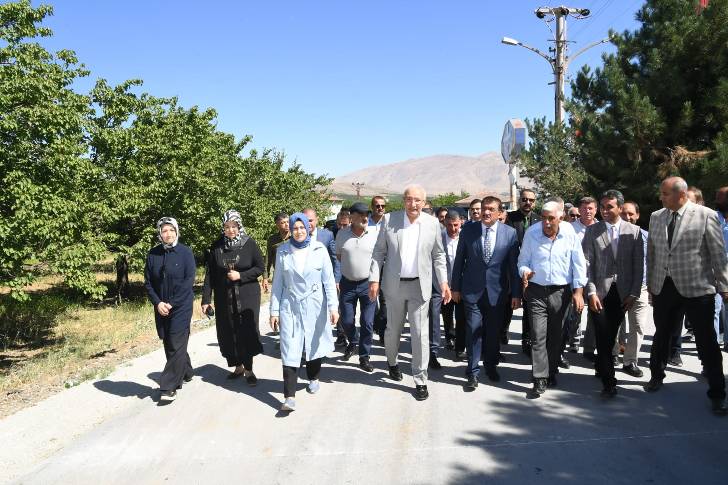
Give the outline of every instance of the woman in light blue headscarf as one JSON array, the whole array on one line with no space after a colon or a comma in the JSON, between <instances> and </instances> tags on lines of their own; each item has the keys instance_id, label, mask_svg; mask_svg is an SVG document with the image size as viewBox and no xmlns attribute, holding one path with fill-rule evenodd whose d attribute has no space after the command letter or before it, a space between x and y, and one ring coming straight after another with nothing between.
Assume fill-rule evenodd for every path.
<instances>
[{"instance_id":1,"label":"woman in light blue headscarf","mask_svg":"<svg viewBox=\"0 0 728 485\"><path fill-rule=\"evenodd\" d=\"M279 327L284 386L284 402L280 408L284 411L295 411L295 390L302 353L305 353L307 375L309 382L306 390L313 395L319 390L319 375L323 357L334 350L334 339L329 324L335 325L338 320L338 302L332 265L327 248L320 242L311 240L308 218L301 212L292 215L289 220L291 238L278 248L270 302L270 321L272 328Z\"/></svg>"}]
</instances>

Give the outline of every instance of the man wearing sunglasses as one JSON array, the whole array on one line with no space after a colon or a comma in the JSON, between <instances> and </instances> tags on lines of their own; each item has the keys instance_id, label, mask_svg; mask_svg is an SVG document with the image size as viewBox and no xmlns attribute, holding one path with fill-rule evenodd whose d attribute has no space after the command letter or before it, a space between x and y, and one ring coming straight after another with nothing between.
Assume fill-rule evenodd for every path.
<instances>
[{"instance_id":1,"label":"man wearing sunglasses","mask_svg":"<svg viewBox=\"0 0 728 485\"><path fill-rule=\"evenodd\" d=\"M506 224L514 228L516 231L519 247L522 245L524 234L529 227L541 221L541 216L534 211L535 207L536 197L534 190L523 188L520 193L519 209L508 212ZM531 352L531 346L529 316L530 314L528 306L524 300L523 305L522 334L522 349L523 353L530 356ZM508 344L508 331L511 319L508 316L504 323L501 335L501 343Z\"/></svg>"}]
</instances>

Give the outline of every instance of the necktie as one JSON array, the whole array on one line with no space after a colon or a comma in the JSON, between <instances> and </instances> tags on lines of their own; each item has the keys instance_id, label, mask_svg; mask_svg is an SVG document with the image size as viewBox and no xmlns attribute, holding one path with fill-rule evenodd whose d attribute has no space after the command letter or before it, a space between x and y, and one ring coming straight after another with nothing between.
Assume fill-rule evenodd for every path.
<instances>
[{"instance_id":1,"label":"necktie","mask_svg":"<svg viewBox=\"0 0 728 485\"><path fill-rule=\"evenodd\" d=\"M615 226L611 226L611 247L613 255L616 261L617 256L619 237L616 224Z\"/></svg>"},{"instance_id":2,"label":"necktie","mask_svg":"<svg viewBox=\"0 0 728 485\"><path fill-rule=\"evenodd\" d=\"M484 243L484 260L487 265L492 257L492 249L490 236L491 228L486 228L486 231Z\"/></svg>"},{"instance_id":3,"label":"necktie","mask_svg":"<svg viewBox=\"0 0 728 485\"><path fill-rule=\"evenodd\" d=\"M528 229L530 223L529 216L525 216L524 221L524 232L527 228Z\"/></svg>"},{"instance_id":4,"label":"necktie","mask_svg":"<svg viewBox=\"0 0 728 485\"><path fill-rule=\"evenodd\" d=\"M667 227L667 231L668 247L671 247L672 243L673 236L676 223L677 215L678 215L677 211L672 212L672 217L670 222Z\"/></svg>"}]
</instances>

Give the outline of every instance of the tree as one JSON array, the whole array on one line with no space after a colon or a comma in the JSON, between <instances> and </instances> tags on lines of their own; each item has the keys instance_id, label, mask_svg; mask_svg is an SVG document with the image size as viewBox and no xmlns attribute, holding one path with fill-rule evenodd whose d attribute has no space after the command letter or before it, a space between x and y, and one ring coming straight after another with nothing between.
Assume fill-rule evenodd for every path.
<instances>
[{"instance_id":1,"label":"tree","mask_svg":"<svg viewBox=\"0 0 728 485\"><path fill-rule=\"evenodd\" d=\"M0 284L9 286L15 298L25 298L24 287L32 283L43 270L61 274L69 286L96 298L104 292L91 271L91 265L99 259L104 248L98 235L103 228L98 225L99 218L106 212L102 198L94 189L98 186L100 173L86 156L85 125L89 111L88 98L73 91L70 87L77 79L89 75L70 50L62 50L52 54L34 40L51 35L50 29L37 25L53 12L50 6L33 7L26 1L0 5L0 39L4 45L0 49L0 182L3 188L0 192Z\"/></svg>"},{"instance_id":2,"label":"tree","mask_svg":"<svg viewBox=\"0 0 728 485\"><path fill-rule=\"evenodd\" d=\"M454 206L456 201L464 198L470 195L466 192L462 190L460 194L456 194L452 192L447 193L436 196L431 199L431 203L433 208Z\"/></svg>"},{"instance_id":3,"label":"tree","mask_svg":"<svg viewBox=\"0 0 728 485\"><path fill-rule=\"evenodd\" d=\"M669 175L680 175L709 193L719 186L728 183L728 134L725 129L728 118L728 0L714 0L700 15L696 15L693 2L678 0L648 0L637 13L640 29L612 35L617 53L603 56L603 66L592 71L587 67L582 68L572 86L573 98L568 105L574 128L582 134L578 141L582 166L589 175L585 187L594 194L609 187L620 189L630 198L634 198L650 211L658 208L657 191L661 179Z\"/></svg>"}]
</instances>

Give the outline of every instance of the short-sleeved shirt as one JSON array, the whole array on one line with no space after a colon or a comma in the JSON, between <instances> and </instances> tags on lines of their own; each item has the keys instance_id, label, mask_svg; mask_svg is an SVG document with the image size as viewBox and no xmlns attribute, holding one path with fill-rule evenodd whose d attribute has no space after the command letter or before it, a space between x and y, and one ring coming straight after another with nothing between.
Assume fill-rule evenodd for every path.
<instances>
[{"instance_id":1,"label":"short-sleeved shirt","mask_svg":"<svg viewBox=\"0 0 728 485\"><path fill-rule=\"evenodd\" d=\"M369 278L369 273L372 259L372 255L377 239L378 232L373 226L368 226L362 235L358 237L354 235L350 227L345 228L340 230L336 237L336 254L340 261L340 267L342 276L348 280L353 281L360 281Z\"/></svg>"}]
</instances>

